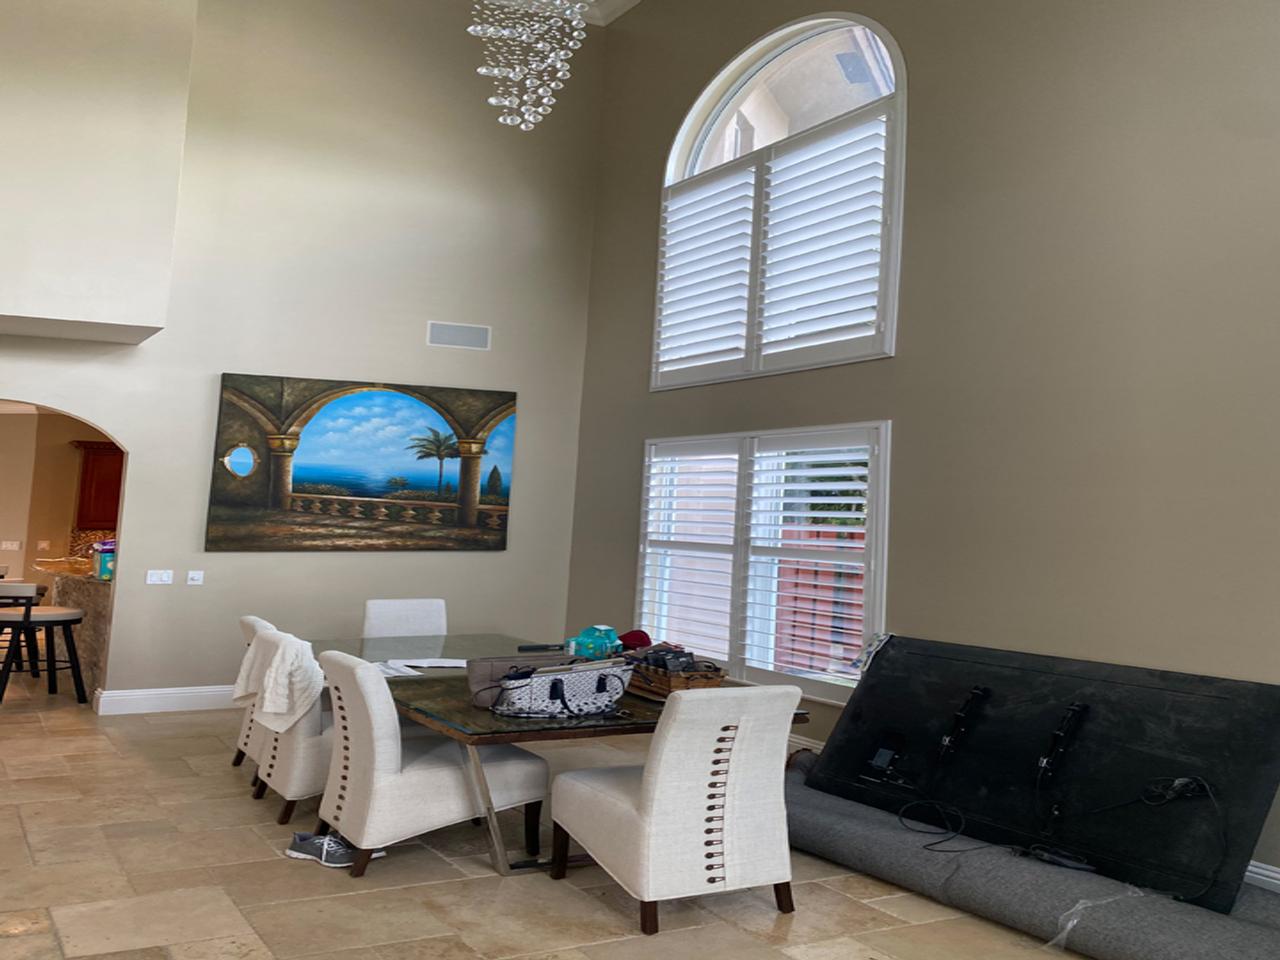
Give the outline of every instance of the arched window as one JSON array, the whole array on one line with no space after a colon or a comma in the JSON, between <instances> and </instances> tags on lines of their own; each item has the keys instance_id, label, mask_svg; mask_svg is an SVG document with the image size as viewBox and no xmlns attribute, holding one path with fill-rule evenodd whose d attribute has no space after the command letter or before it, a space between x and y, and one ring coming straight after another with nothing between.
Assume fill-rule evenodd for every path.
<instances>
[{"instance_id":1,"label":"arched window","mask_svg":"<svg viewBox=\"0 0 1280 960\"><path fill-rule=\"evenodd\" d=\"M721 72L690 111L669 157L664 194L652 386L658 389L762 375L893 355L905 123L905 79L902 58L890 36L873 21L850 15L804 20L759 40Z\"/></svg>"}]
</instances>

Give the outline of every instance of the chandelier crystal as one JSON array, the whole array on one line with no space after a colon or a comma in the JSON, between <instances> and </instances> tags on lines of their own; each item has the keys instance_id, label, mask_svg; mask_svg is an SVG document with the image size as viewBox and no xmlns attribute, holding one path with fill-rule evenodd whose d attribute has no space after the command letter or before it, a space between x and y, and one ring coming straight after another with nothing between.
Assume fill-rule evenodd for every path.
<instances>
[{"instance_id":1,"label":"chandelier crystal","mask_svg":"<svg viewBox=\"0 0 1280 960\"><path fill-rule=\"evenodd\" d=\"M532 131L550 114L565 83L572 75L570 61L587 36L585 16L594 0L475 0L474 9L475 20L467 32L485 42L485 62L476 72L492 79L496 90L487 103L501 111L499 123L527 132Z\"/></svg>"}]
</instances>

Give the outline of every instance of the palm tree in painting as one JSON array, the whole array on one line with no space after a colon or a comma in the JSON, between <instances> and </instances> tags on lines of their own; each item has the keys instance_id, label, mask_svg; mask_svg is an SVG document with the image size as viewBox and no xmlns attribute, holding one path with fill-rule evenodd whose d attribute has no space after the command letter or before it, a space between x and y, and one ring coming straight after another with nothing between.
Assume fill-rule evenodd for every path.
<instances>
[{"instance_id":1,"label":"palm tree in painting","mask_svg":"<svg viewBox=\"0 0 1280 960\"><path fill-rule=\"evenodd\" d=\"M439 467L436 495L440 495L443 485L443 470L446 459L456 458L460 455L456 438L452 433L444 434L434 428L429 428L427 436L410 438L410 444L406 449L414 451L418 460L438 459Z\"/></svg>"}]
</instances>

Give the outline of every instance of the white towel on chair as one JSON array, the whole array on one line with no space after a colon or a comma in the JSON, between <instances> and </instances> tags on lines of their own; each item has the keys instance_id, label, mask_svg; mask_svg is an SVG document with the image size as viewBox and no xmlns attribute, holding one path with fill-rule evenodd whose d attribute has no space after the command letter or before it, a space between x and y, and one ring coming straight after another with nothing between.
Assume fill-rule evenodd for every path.
<instances>
[{"instance_id":1,"label":"white towel on chair","mask_svg":"<svg viewBox=\"0 0 1280 960\"><path fill-rule=\"evenodd\" d=\"M254 721L277 733L285 732L311 709L324 688L324 675L314 656L311 644L291 635L272 630L257 633L242 664L233 693L233 701L239 705L247 705L256 698Z\"/></svg>"}]
</instances>

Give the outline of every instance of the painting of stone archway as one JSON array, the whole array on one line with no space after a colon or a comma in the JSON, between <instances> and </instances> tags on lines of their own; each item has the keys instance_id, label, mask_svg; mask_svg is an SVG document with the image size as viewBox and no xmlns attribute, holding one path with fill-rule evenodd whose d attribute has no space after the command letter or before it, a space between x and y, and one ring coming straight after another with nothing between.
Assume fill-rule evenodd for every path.
<instances>
[{"instance_id":1,"label":"painting of stone archway","mask_svg":"<svg viewBox=\"0 0 1280 960\"><path fill-rule=\"evenodd\" d=\"M504 550L507 542L516 426L516 394L508 392L394 384L223 374L213 462L206 545L208 551L347 551Z\"/></svg>"}]
</instances>

